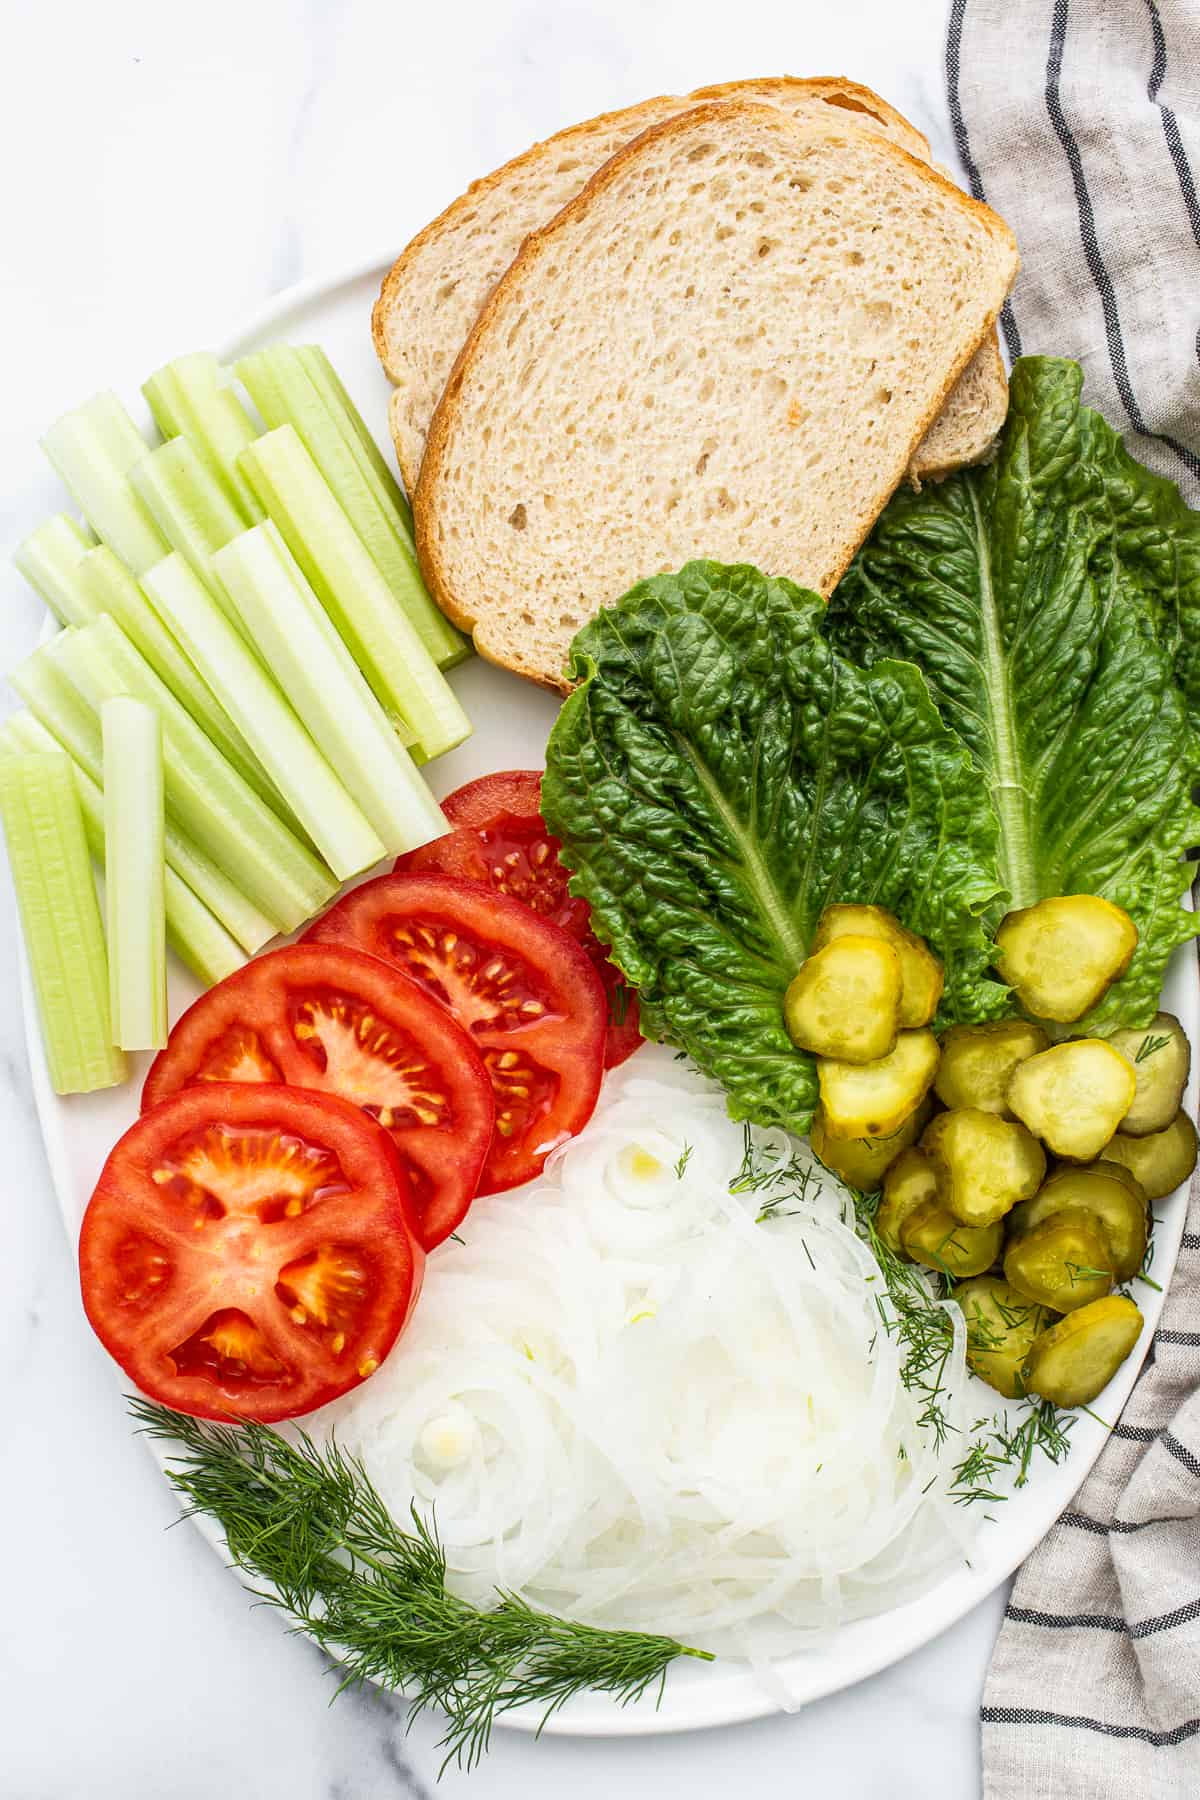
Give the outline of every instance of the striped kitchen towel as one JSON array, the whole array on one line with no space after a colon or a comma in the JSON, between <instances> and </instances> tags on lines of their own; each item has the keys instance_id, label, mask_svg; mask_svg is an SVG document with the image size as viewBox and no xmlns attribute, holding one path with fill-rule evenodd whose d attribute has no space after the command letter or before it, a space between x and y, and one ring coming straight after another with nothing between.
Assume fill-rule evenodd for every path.
<instances>
[{"instance_id":1,"label":"striped kitchen towel","mask_svg":"<svg viewBox=\"0 0 1200 1800\"><path fill-rule=\"evenodd\" d=\"M1132 453L1179 484L1192 506L1200 499L1200 0L951 0L947 47L948 100L959 153L973 191L1007 217L1021 245L1022 271L1000 323L1008 352L1072 355L1085 369L1085 398L1123 431ZM1200 1183L1194 1185L1180 1258L1146 1367L1101 1457L1067 1512L1018 1574L986 1684L982 1713L985 1800L1200 1800Z\"/></svg>"}]
</instances>

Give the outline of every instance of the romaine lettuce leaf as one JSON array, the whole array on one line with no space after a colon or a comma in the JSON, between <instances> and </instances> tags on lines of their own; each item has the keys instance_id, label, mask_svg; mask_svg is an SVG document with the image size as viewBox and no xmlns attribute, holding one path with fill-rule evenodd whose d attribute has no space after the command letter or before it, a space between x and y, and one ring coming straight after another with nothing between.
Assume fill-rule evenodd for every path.
<instances>
[{"instance_id":1,"label":"romaine lettuce leaf","mask_svg":"<svg viewBox=\"0 0 1200 1800\"><path fill-rule=\"evenodd\" d=\"M583 629L574 641L572 674L582 682L564 705L550 738L541 804L600 934L639 991L644 1029L678 1044L725 1087L733 1116L805 1131L818 1095L814 1062L793 1046L781 1019L783 991L803 960L822 908L833 900L879 902L928 939L946 964L945 1018L978 1020L1007 1010L1008 992L986 976L990 942L983 917L996 915L997 826L977 770L960 741L943 724L916 668L882 661L866 674L832 652L820 631L825 611L817 596L748 568L696 562L674 575L648 579Z\"/></svg>"},{"instance_id":2,"label":"romaine lettuce leaf","mask_svg":"<svg viewBox=\"0 0 1200 1800\"><path fill-rule=\"evenodd\" d=\"M999 879L1017 908L1053 894L1090 891L1124 906L1139 927L1140 943L1129 972L1073 1030L1078 1033L1144 1024L1154 1013L1167 958L1197 925L1180 904L1195 868L1179 859L1200 837L1200 816L1191 798L1200 773L1200 746L1174 673L1190 688L1200 677L1195 648L1200 607L1200 534L1174 488L1134 463L1102 420L1079 405L1081 371L1070 361L1030 357L1013 370L1009 416L995 461L917 493L897 493L832 598L826 631L843 652L864 660L903 655L921 666L945 720L969 745L984 772L1000 822Z\"/></svg>"}]
</instances>

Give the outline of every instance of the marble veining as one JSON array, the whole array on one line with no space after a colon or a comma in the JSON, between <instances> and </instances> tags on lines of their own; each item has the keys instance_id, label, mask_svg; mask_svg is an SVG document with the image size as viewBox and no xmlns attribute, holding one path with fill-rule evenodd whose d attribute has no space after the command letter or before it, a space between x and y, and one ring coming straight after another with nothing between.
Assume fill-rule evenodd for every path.
<instances>
[{"instance_id":1,"label":"marble veining","mask_svg":"<svg viewBox=\"0 0 1200 1800\"><path fill-rule=\"evenodd\" d=\"M838 6L719 0L468 0L422 8L365 0L212 0L202 9L137 0L41 7L3 0L8 81L0 128L5 184L3 480L0 484L0 664L9 669L36 641L42 609L6 565L13 545L61 500L35 440L54 415L106 383L128 387L168 355L215 340L282 286L398 246L473 177L562 124L650 95L743 75L845 73L874 85L926 131L940 160L953 161L940 75L943 0L839 0ZM976 1708L1002 1602L996 1596L940 1639L883 1675L788 1718L656 1741L532 1740L501 1731L481 1772L437 1777L436 1721L407 1726L402 1704L370 1691L329 1701L336 1683L326 1658L259 1609L187 1526L128 1426L108 1365L86 1326L37 1131L17 1009L12 899L5 870L0 882L0 1129L4 1166L0 1363L6 1396L2 1496L7 1563L0 1649L0 1800L276 1800L393 1800L473 1793L525 1800L678 1794L714 1800L746 1787L768 1796L835 1792L844 1800L972 1800L979 1792Z\"/></svg>"}]
</instances>

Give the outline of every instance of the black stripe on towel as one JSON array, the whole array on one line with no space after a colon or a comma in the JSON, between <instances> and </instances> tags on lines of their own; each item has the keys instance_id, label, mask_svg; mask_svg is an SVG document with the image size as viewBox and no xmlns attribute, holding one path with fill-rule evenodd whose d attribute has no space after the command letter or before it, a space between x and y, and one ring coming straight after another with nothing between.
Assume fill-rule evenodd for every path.
<instances>
[{"instance_id":1,"label":"black stripe on towel","mask_svg":"<svg viewBox=\"0 0 1200 1800\"><path fill-rule=\"evenodd\" d=\"M1130 1627L1129 1634L1132 1639L1142 1639L1162 1631L1174 1629L1181 1624L1188 1623L1200 1618L1200 1598L1193 1601L1166 1614L1143 1621Z\"/></svg>"},{"instance_id":2,"label":"black stripe on towel","mask_svg":"<svg viewBox=\"0 0 1200 1800\"><path fill-rule=\"evenodd\" d=\"M1089 1730L1119 1739L1136 1739L1157 1747L1169 1747L1181 1744L1200 1732L1200 1718L1192 1719L1168 1731L1156 1731L1136 1725L1116 1725L1085 1716L1065 1715L1031 1708L985 1707L980 1710L982 1723L1024 1726L1033 1725L1050 1725Z\"/></svg>"},{"instance_id":3,"label":"black stripe on towel","mask_svg":"<svg viewBox=\"0 0 1200 1800\"><path fill-rule=\"evenodd\" d=\"M1128 1628L1125 1620L1121 1616L1095 1614L1057 1615L1032 1609L1009 1605L1005 1610L1005 1617L1018 1623L1033 1625L1049 1629L1094 1629L1124 1634Z\"/></svg>"},{"instance_id":4,"label":"black stripe on towel","mask_svg":"<svg viewBox=\"0 0 1200 1800\"><path fill-rule=\"evenodd\" d=\"M1182 1237L1180 1247L1187 1250L1200 1250L1200 1234L1185 1232Z\"/></svg>"},{"instance_id":5,"label":"black stripe on towel","mask_svg":"<svg viewBox=\"0 0 1200 1800\"><path fill-rule=\"evenodd\" d=\"M979 202L987 204L981 174L972 154L959 91L962 33L967 0L952 0L947 35L946 58L946 73L949 108L957 151L967 174L972 194ZM1000 323L1010 357L1016 359L1022 355L1021 339L1010 300L1006 299L1000 314Z\"/></svg>"},{"instance_id":6,"label":"black stripe on towel","mask_svg":"<svg viewBox=\"0 0 1200 1800\"><path fill-rule=\"evenodd\" d=\"M1192 1347L1200 1347L1200 1332L1194 1332L1160 1329L1154 1333L1154 1341L1159 1343Z\"/></svg>"},{"instance_id":7,"label":"black stripe on towel","mask_svg":"<svg viewBox=\"0 0 1200 1800\"><path fill-rule=\"evenodd\" d=\"M1200 459L1187 447L1168 435L1150 430L1141 411L1129 377L1115 291L1099 245L1094 212L1078 145L1066 120L1061 101L1060 84L1069 8L1068 0L1055 0L1046 74L1045 101L1050 120L1066 156L1074 188L1085 257L1101 302L1110 362L1116 386L1130 422L1139 433L1164 443L1194 477L1200 479Z\"/></svg>"},{"instance_id":8,"label":"black stripe on towel","mask_svg":"<svg viewBox=\"0 0 1200 1800\"><path fill-rule=\"evenodd\" d=\"M1161 1442L1171 1455L1194 1476L1200 1477L1200 1460L1185 1446L1168 1431L1164 1431L1161 1436Z\"/></svg>"},{"instance_id":9,"label":"black stripe on towel","mask_svg":"<svg viewBox=\"0 0 1200 1800\"><path fill-rule=\"evenodd\" d=\"M1119 1422L1112 1429L1111 1435L1122 1440L1146 1444L1153 1442L1160 1436L1159 1429L1151 1427L1130 1425Z\"/></svg>"},{"instance_id":10,"label":"black stripe on towel","mask_svg":"<svg viewBox=\"0 0 1200 1800\"><path fill-rule=\"evenodd\" d=\"M1154 0L1146 0L1150 18L1154 49L1154 61L1147 90L1148 98L1159 107L1164 136L1170 157L1175 170L1194 239L1200 247L1200 204L1187 155L1183 145L1174 111L1156 99L1167 68L1167 46L1158 8Z\"/></svg>"},{"instance_id":11,"label":"black stripe on towel","mask_svg":"<svg viewBox=\"0 0 1200 1800\"><path fill-rule=\"evenodd\" d=\"M1125 1521L1115 1519L1108 1525L1077 1512L1069 1511L1060 1516L1060 1523L1096 1535L1131 1535L1152 1527L1163 1525L1178 1525L1189 1522L1177 1516L1164 1516L1138 1521Z\"/></svg>"}]
</instances>

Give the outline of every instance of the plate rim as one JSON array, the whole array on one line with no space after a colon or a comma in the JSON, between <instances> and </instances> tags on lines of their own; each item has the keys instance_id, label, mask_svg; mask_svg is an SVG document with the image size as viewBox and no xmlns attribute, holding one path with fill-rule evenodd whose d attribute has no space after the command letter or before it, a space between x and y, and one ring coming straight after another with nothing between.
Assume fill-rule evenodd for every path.
<instances>
[{"instance_id":1,"label":"plate rim","mask_svg":"<svg viewBox=\"0 0 1200 1800\"><path fill-rule=\"evenodd\" d=\"M797 1710L883 1672L942 1634L998 1590L1047 1535L1062 1513L1033 1533L1016 1536L995 1567L981 1556L979 1569L955 1570L927 1592L875 1618L851 1622L841 1629L867 1628L867 1648L850 1672L821 1660L826 1673L807 1671L803 1698L792 1707L766 1690L747 1666L726 1662L672 1692L669 1713L647 1700L625 1708L595 1695L574 1700L543 1724L540 1710L524 1707L496 1718L496 1726L523 1732L582 1737L648 1737L733 1725ZM23 935L18 928L17 946L23 1029L39 1131L68 1244L74 1256L74 1185L68 1162L62 1100L52 1089L34 1005L31 975ZM332 299L342 289L370 281L377 286L396 257L389 249L317 273L276 292L220 337L215 354L226 364L265 334L283 328L288 315ZM1171 1204L1168 1282L1150 1305L1136 1369L1122 1386L1118 1415L1140 1375L1175 1268L1187 1210L1187 1195L1178 1191L1159 1204ZM244 1585L216 1524L185 1513L180 1510ZM1200 965L1192 953L1188 986L1191 1035L1200 1044ZM1094 1441L1078 1445L1078 1488L1090 1473L1108 1439L1098 1432ZM1194 1114L1200 1086L1200 1056L1196 1056L1189 1077L1186 1100ZM166 1459L145 1439L148 1454L162 1476ZM1175 951L1176 957L1195 951L1191 939ZM53 621L47 617L39 642L53 633ZM887 1632L868 1630L886 1621Z\"/></svg>"}]
</instances>

